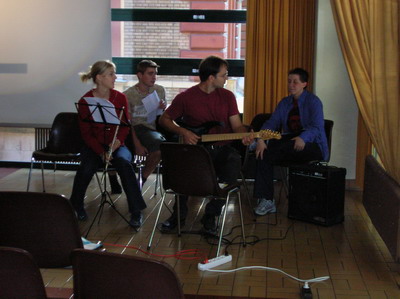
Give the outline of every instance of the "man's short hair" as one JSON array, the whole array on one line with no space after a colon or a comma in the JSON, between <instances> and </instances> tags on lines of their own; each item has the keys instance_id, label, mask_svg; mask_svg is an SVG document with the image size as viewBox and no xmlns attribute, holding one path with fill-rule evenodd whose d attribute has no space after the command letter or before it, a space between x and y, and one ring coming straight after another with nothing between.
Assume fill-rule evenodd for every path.
<instances>
[{"instance_id":1,"label":"man's short hair","mask_svg":"<svg viewBox=\"0 0 400 299\"><path fill-rule=\"evenodd\" d=\"M224 59L217 56L208 56L200 62L199 69L199 75L201 82L203 82L207 80L210 75L216 76L216 75L220 70L221 66L226 66L228 69L228 62Z\"/></svg>"},{"instance_id":2,"label":"man's short hair","mask_svg":"<svg viewBox=\"0 0 400 299\"><path fill-rule=\"evenodd\" d=\"M147 68L151 67L152 68L156 68L160 67L158 64L151 60L143 60L139 62L137 66L137 70L138 74L139 72L143 74L147 69Z\"/></svg>"},{"instance_id":3,"label":"man's short hair","mask_svg":"<svg viewBox=\"0 0 400 299\"><path fill-rule=\"evenodd\" d=\"M300 81L304 83L307 82L308 82L309 75L307 71L301 68L294 68L288 72L288 75L296 74L299 75L300 79Z\"/></svg>"}]
</instances>

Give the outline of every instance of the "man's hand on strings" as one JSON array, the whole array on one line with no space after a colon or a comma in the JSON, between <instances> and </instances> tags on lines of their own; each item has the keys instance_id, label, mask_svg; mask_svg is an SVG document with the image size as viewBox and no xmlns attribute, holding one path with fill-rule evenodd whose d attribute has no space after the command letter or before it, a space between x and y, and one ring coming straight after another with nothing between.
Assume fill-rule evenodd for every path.
<instances>
[{"instance_id":1,"label":"man's hand on strings","mask_svg":"<svg viewBox=\"0 0 400 299\"><path fill-rule=\"evenodd\" d=\"M253 143L254 141L254 132L255 131L251 130L250 134L243 137L242 139L242 143L247 146Z\"/></svg>"}]
</instances>

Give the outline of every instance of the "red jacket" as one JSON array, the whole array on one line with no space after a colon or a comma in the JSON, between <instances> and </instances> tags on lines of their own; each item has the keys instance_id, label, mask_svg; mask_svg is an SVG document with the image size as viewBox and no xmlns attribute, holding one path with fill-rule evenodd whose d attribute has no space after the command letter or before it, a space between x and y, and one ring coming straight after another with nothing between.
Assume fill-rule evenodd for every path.
<instances>
[{"instance_id":1,"label":"red jacket","mask_svg":"<svg viewBox=\"0 0 400 299\"><path fill-rule=\"evenodd\" d=\"M78 102L78 107L80 119L79 122L82 137L87 146L99 155L101 155L106 151L106 147L112 143L117 126L118 125L107 125L100 123L93 122L93 118L90 114L89 106L85 105L87 103L84 97L93 97L93 89L84 95ZM118 128L117 138L120 142L122 146L130 130L130 117L128 111L127 96L111 88L110 93L109 101L115 106L118 117L121 110L123 112L121 124ZM124 110L117 109L119 108L124 108Z\"/></svg>"}]
</instances>

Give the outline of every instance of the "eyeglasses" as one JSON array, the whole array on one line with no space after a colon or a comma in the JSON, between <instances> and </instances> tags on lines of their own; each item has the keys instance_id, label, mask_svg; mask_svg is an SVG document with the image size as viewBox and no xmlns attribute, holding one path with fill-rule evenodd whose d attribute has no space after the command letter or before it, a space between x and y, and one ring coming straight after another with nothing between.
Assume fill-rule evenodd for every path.
<instances>
[{"instance_id":1,"label":"eyeglasses","mask_svg":"<svg viewBox=\"0 0 400 299\"><path fill-rule=\"evenodd\" d=\"M223 78L228 77L228 72L225 73L221 75L219 75L217 74L218 77L222 77Z\"/></svg>"}]
</instances>

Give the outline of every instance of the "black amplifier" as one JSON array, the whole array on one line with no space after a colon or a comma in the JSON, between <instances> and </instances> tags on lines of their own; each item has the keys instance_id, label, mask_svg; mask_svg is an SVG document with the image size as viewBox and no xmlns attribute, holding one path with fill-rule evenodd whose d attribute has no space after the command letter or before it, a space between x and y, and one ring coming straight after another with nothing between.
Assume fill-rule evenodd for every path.
<instances>
[{"instance_id":1,"label":"black amplifier","mask_svg":"<svg viewBox=\"0 0 400 299\"><path fill-rule=\"evenodd\" d=\"M343 222L344 218L345 179L346 169L318 163L316 164L302 165L289 167L289 186L288 217L294 219L310 222L327 226Z\"/></svg>"}]
</instances>

